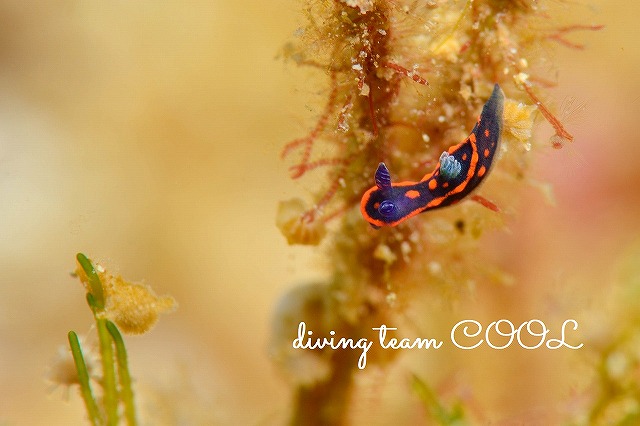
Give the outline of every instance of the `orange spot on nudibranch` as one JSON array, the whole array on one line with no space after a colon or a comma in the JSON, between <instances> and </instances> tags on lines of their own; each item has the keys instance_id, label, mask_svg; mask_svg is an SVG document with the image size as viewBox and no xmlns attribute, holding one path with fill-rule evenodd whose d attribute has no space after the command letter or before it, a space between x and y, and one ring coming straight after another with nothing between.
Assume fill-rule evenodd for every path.
<instances>
[{"instance_id":1,"label":"orange spot on nudibranch","mask_svg":"<svg viewBox=\"0 0 640 426\"><path fill-rule=\"evenodd\" d=\"M430 190L435 190L437 187L437 183L435 179L433 179L429 181L428 186Z\"/></svg>"},{"instance_id":2,"label":"orange spot on nudibranch","mask_svg":"<svg viewBox=\"0 0 640 426\"><path fill-rule=\"evenodd\" d=\"M489 157L490 153L489 149L485 149L484 152L484 157L487 158Z\"/></svg>"},{"instance_id":3,"label":"orange spot on nudibranch","mask_svg":"<svg viewBox=\"0 0 640 426\"><path fill-rule=\"evenodd\" d=\"M486 168L483 164L483 166L481 166L477 173L478 177L482 177L486 172Z\"/></svg>"},{"instance_id":4,"label":"orange spot on nudibranch","mask_svg":"<svg viewBox=\"0 0 640 426\"><path fill-rule=\"evenodd\" d=\"M443 184L443 188L448 188L449 186L449 182L444 182Z\"/></svg>"},{"instance_id":5,"label":"orange spot on nudibranch","mask_svg":"<svg viewBox=\"0 0 640 426\"><path fill-rule=\"evenodd\" d=\"M484 134L485 137L489 137L490 136L490 132L489 129L485 129Z\"/></svg>"},{"instance_id":6,"label":"orange spot on nudibranch","mask_svg":"<svg viewBox=\"0 0 640 426\"><path fill-rule=\"evenodd\" d=\"M381 203L378 202L374 203L373 207L376 209L378 209L380 205L380 204Z\"/></svg>"},{"instance_id":7,"label":"orange spot on nudibranch","mask_svg":"<svg viewBox=\"0 0 640 426\"><path fill-rule=\"evenodd\" d=\"M468 157L466 153L464 155L463 153L462 160L465 161L466 161Z\"/></svg>"},{"instance_id":8,"label":"orange spot on nudibranch","mask_svg":"<svg viewBox=\"0 0 640 426\"><path fill-rule=\"evenodd\" d=\"M419 197L420 196L420 192L416 190L410 190L405 193L405 196L411 199L414 199Z\"/></svg>"}]
</instances>

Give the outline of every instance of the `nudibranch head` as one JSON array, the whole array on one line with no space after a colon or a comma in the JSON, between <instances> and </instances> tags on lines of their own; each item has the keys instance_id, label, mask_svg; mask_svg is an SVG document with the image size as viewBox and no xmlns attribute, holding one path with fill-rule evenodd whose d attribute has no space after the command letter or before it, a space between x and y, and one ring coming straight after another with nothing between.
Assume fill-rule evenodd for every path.
<instances>
[{"instance_id":1,"label":"nudibranch head","mask_svg":"<svg viewBox=\"0 0 640 426\"><path fill-rule=\"evenodd\" d=\"M384 163L380 163L376 171L375 178L376 186L368 190L363 196L361 202L361 211L366 220L375 228L386 226L393 226L410 217L420 212L415 210L420 206L419 193L411 188L412 182L405 182L392 185L389 171Z\"/></svg>"}]
</instances>

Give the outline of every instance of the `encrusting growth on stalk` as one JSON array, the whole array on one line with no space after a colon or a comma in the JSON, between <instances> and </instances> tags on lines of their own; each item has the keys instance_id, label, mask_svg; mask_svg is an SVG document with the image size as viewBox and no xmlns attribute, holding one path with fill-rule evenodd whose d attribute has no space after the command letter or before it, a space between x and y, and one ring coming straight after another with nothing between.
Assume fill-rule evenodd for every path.
<instances>
[{"instance_id":1,"label":"encrusting growth on stalk","mask_svg":"<svg viewBox=\"0 0 640 426\"><path fill-rule=\"evenodd\" d=\"M394 160L389 166L394 172L408 166L410 174L425 174L419 168L436 161L439 152L456 143L453 131L467 127L478 112L478 104L484 102L493 83L500 83L507 95L522 99L523 92L556 131L550 143L555 149L572 140L573 136L534 91L536 84L543 88L553 84L538 76L539 71L530 67L529 59L540 43L555 41L572 48L582 48L582 44L567 42L568 33L583 30L598 31L602 25L568 25L552 28L546 27L547 13L541 2L484 0L456 3L430 2L405 4L400 1L351 1L311 2L307 11L311 25L298 33L300 40L297 46L289 44L284 55L301 65L327 72L329 83L327 99L316 123L308 134L289 143L282 149L282 158L295 158L290 170L293 179L305 177L325 182L314 196L315 202L304 206L296 221L290 218L290 210L280 212L278 225L291 244L318 244L322 239L308 235L321 235L325 223L340 216L355 205L358 197L368 186L370 175L378 162Z\"/></svg>"},{"instance_id":2,"label":"encrusting growth on stalk","mask_svg":"<svg viewBox=\"0 0 640 426\"><path fill-rule=\"evenodd\" d=\"M97 312L101 317L110 319L124 332L128 334L142 334L146 332L157 322L159 314L174 311L177 305L174 298L169 296L158 297L148 285L128 282L119 276L114 276L98 264L95 264L95 270L101 282L104 293L104 310ZM90 279L79 264L75 272L88 291L91 292Z\"/></svg>"}]
</instances>

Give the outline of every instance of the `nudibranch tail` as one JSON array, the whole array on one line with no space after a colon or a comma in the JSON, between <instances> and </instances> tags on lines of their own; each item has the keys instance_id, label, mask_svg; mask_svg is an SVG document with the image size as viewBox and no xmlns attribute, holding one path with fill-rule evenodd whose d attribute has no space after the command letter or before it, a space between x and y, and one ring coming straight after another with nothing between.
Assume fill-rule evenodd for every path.
<instances>
[{"instance_id":1,"label":"nudibranch tail","mask_svg":"<svg viewBox=\"0 0 640 426\"><path fill-rule=\"evenodd\" d=\"M380 163L375 174L375 186L366 191L361 200L361 214L373 227L394 226L415 215L433 209L448 206L461 200L474 191L488 175L498 150L502 128L504 95L498 84L496 84L490 97L484 106L476 124L468 137L462 142L451 147L441 155L435 170L418 182L408 182L392 183L389 171L384 163Z\"/></svg>"}]
</instances>

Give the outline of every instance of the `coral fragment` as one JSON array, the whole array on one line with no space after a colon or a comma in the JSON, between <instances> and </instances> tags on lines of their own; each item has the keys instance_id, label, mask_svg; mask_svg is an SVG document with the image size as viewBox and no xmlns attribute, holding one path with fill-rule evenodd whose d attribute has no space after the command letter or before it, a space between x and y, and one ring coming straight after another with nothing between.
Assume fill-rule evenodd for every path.
<instances>
[{"instance_id":1,"label":"coral fragment","mask_svg":"<svg viewBox=\"0 0 640 426\"><path fill-rule=\"evenodd\" d=\"M276 221L277 226L285 237L290 245L298 244L303 245L318 245L326 234L326 228L324 222L313 219L310 214L306 214L307 210L304 201L298 198L294 198L279 203Z\"/></svg>"}]
</instances>

